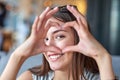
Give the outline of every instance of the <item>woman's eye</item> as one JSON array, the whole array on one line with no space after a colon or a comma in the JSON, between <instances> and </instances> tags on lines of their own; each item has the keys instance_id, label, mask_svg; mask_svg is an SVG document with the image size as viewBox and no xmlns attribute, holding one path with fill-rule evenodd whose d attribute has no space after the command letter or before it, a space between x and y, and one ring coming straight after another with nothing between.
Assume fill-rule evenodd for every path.
<instances>
[{"instance_id":1,"label":"woman's eye","mask_svg":"<svg viewBox=\"0 0 120 80\"><path fill-rule=\"evenodd\" d=\"M60 36L55 36L57 37L55 38L59 40L65 38L65 36L63 35L58 35Z\"/></svg>"}]
</instances>

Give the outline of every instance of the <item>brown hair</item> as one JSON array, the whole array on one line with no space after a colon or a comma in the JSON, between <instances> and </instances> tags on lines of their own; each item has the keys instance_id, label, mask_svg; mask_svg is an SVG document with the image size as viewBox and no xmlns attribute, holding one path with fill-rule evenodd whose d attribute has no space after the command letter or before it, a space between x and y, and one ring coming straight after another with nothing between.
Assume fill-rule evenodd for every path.
<instances>
[{"instance_id":1,"label":"brown hair","mask_svg":"<svg viewBox=\"0 0 120 80\"><path fill-rule=\"evenodd\" d=\"M93 73L94 74L98 73L99 72L98 67L94 59L90 57L86 56L81 53L75 52L75 54L73 54L72 67L72 72L73 80L85 79L86 80L86 79L84 75L84 71ZM72 21L76 20L76 19L73 14L68 11L66 7L67 6L61 6L60 8L59 6L59 11L52 16L54 17L61 20L61 19L65 22ZM35 67L29 70L34 74L37 75L42 76L46 75L49 71L51 71L49 64L45 57L43 55L43 62L41 66ZM75 43L76 45L79 41L79 38L76 31L73 29L76 40ZM76 5L75 7L77 8Z\"/></svg>"}]
</instances>

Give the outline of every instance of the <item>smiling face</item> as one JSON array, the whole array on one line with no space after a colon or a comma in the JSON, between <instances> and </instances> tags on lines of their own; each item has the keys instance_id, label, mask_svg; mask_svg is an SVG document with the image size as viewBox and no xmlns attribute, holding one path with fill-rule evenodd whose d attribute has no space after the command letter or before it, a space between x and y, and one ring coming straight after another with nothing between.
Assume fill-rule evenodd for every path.
<instances>
[{"instance_id":1,"label":"smiling face","mask_svg":"<svg viewBox=\"0 0 120 80\"><path fill-rule=\"evenodd\" d=\"M54 46L62 50L63 49L68 46L73 45L74 45L74 34L72 29L70 28L66 28L64 29L59 26L61 26L65 23L54 18L51 18L47 21L50 21L50 24L51 26L47 33L45 41L45 44L48 46ZM49 63L51 69L54 70L63 70L67 68L71 65L72 61L73 54L71 53L73 52L63 53L51 52L48 52L44 53L44 55L45 57ZM54 27L57 26L59 27Z\"/></svg>"}]
</instances>

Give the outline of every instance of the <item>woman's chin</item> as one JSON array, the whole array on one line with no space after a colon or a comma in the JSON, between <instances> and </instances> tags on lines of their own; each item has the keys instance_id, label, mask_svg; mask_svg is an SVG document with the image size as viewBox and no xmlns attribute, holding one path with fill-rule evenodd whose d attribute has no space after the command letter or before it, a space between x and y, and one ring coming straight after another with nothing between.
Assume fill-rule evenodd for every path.
<instances>
[{"instance_id":1,"label":"woman's chin","mask_svg":"<svg viewBox=\"0 0 120 80\"><path fill-rule=\"evenodd\" d=\"M55 71L56 70L60 70L60 68L57 64L57 66L52 66L54 65L50 66L51 69Z\"/></svg>"},{"instance_id":2,"label":"woman's chin","mask_svg":"<svg viewBox=\"0 0 120 80\"><path fill-rule=\"evenodd\" d=\"M56 64L52 63L54 64L50 64L50 68L55 71L56 70L60 70L64 68L66 68L61 64Z\"/></svg>"},{"instance_id":3,"label":"woman's chin","mask_svg":"<svg viewBox=\"0 0 120 80\"><path fill-rule=\"evenodd\" d=\"M65 68L67 67L60 65L62 66L58 65L50 65L51 70L56 71L63 71L67 69L69 67Z\"/></svg>"}]
</instances>

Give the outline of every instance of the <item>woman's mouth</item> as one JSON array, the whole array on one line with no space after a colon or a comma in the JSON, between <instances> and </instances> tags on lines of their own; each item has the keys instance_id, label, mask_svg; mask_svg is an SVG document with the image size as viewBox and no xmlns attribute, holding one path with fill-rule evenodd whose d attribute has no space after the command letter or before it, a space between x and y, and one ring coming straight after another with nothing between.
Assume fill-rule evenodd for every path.
<instances>
[{"instance_id":1,"label":"woman's mouth","mask_svg":"<svg viewBox=\"0 0 120 80\"><path fill-rule=\"evenodd\" d=\"M52 54L50 55L49 56L49 60L53 61L52 62L56 61L65 54Z\"/></svg>"}]
</instances>

